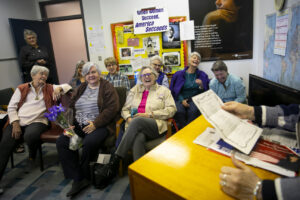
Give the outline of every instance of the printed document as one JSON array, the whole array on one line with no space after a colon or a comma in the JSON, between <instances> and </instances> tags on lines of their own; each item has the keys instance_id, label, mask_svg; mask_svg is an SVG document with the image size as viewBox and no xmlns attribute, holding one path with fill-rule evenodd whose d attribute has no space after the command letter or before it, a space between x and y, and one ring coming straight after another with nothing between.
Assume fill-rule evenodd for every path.
<instances>
[{"instance_id":1,"label":"printed document","mask_svg":"<svg viewBox=\"0 0 300 200\"><path fill-rule=\"evenodd\" d=\"M246 154L249 154L259 138L262 132L262 129L245 121L222 109L221 107L223 104L222 100L211 90L206 92L198 95L192 98L195 104L206 119L206 120L212 124L220 135L220 136L224 141L233 146L237 149Z\"/></svg>"}]
</instances>

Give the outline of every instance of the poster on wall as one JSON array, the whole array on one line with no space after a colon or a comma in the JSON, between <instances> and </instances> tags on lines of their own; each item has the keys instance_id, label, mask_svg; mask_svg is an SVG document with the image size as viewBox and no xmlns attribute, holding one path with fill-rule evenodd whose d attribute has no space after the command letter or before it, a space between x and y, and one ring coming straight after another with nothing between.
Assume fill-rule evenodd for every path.
<instances>
[{"instance_id":1,"label":"poster on wall","mask_svg":"<svg viewBox=\"0 0 300 200\"><path fill-rule=\"evenodd\" d=\"M172 48L172 49L176 48L180 48L181 46L180 37L179 22L171 22L168 27L167 31L163 32L162 35L162 45L164 49L168 49Z\"/></svg>"},{"instance_id":2,"label":"poster on wall","mask_svg":"<svg viewBox=\"0 0 300 200\"><path fill-rule=\"evenodd\" d=\"M124 47L126 48L122 48L118 49L120 50L120 59L124 60L128 60L133 58L134 56L134 52L133 47Z\"/></svg>"},{"instance_id":3,"label":"poster on wall","mask_svg":"<svg viewBox=\"0 0 300 200\"><path fill-rule=\"evenodd\" d=\"M181 65L180 60L180 52L166 52L168 53L163 53L162 57L164 65L163 69L165 73L170 73L172 71L172 67L175 66L179 66Z\"/></svg>"},{"instance_id":4,"label":"poster on wall","mask_svg":"<svg viewBox=\"0 0 300 200\"><path fill-rule=\"evenodd\" d=\"M120 71L122 73L128 75L133 73L132 65L128 64L128 65L123 64L125 65L121 64L123 65L119 65Z\"/></svg>"},{"instance_id":5,"label":"poster on wall","mask_svg":"<svg viewBox=\"0 0 300 200\"><path fill-rule=\"evenodd\" d=\"M223 60L227 60L248 59L252 58L253 42L253 0L241 0L219 1L209 1L189 0L190 18L194 20L195 26L195 40L192 41L192 51L196 51L200 53L203 61L210 61L222 59Z\"/></svg>"}]
</instances>

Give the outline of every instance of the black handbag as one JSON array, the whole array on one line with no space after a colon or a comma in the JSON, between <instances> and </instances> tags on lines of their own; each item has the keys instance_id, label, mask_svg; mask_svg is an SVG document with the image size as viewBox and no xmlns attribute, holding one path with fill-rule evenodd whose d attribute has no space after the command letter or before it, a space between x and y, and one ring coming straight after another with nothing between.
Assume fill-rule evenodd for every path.
<instances>
[{"instance_id":1,"label":"black handbag","mask_svg":"<svg viewBox=\"0 0 300 200\"><path fill-rule=\"evenodd\" d=\"M95 188L101 189L105 188L108 184L109 180L108 177L103 175L103 172L101 172L102 167L106 166L103 164L98 163L94 162L91 162L90 165L91 180L92 186L93 184Z\"/></svg>"}]
</instances>

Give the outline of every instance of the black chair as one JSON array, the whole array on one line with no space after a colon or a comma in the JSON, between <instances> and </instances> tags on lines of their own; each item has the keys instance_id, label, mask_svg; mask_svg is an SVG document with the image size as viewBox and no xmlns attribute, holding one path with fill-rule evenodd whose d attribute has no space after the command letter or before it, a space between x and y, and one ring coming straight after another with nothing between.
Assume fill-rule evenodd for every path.
<instances>
[{"instance_id":1,"label":"black chair","mask_svg":"<svg viewBox=\"0 0 300 200\"><path fill-rule=\"evenodd\" d=\"M0 90L0 105L3 110L7 110L8 105L11 98L14 92L14 89L12 88L8 88ZM11 168L14 168L14 164L13 153L11 155ZM2 137L2 130L0 132L1 136L0 134L0 140ZM0 128L2 129L3 128L4 131L5 126L4 126L2 127Z\"/></svg>"}]
</instances>

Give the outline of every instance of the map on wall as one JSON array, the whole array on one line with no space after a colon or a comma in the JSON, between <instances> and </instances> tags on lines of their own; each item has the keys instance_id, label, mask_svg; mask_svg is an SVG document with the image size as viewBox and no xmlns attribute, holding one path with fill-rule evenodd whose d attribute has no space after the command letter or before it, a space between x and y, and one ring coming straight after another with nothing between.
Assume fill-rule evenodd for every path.
<instances>
[{"instance_id":1,"label":"map on wall","mask_svg":"<svg viewBox=\"0 0 300 200\"><path fill-rule=\"evenodd\" d=\"M300 4L297 4L290 9L288 14L289 16L289 22L285 56L278 55L274 54L274 42L275 38L276 18L276 14L268 15L266 18L265 43L264 44L264 56L263 77L267 79L287 86L295 89L300 90L300 41Z\"/></svg>"}]
</instances>

